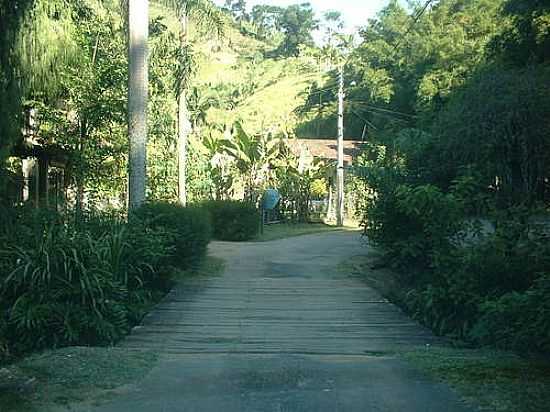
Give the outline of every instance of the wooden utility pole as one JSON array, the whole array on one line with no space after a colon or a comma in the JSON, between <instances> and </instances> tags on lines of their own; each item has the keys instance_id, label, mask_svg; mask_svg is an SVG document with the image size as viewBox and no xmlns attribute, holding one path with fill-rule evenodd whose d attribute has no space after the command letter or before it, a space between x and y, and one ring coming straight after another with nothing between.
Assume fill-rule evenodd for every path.
<instances>
[{"instance_id":1,"label":"wooden utility pole","mask_svg":"<svg viewBox=\"0 0 550 412\"><path fill-rule=\"evenodd\" d=\"M339 80L338 103L338 126L337 149L337 180L336 184L337 188L337 203L336 214L337 226L343 226L344 214L344 164L343 159L344 155L343 148L344 126L343 120L344 112L344 85L343 64L341 64L339 68Z\"/></svg>"}]
</instances>

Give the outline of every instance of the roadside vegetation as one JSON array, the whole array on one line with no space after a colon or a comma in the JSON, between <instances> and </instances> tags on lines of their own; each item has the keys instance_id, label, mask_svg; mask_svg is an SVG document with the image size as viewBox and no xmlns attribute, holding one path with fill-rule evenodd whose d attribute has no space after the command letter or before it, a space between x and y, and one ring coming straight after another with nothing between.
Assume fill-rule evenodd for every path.
<instances>
[{"instance_id":1,"label":"roadside vegetation","mask_svg":"<svg viewBox=\"0 0 550 412\"><path fill-rule=\"evenodd\" d=\"M309 234L329 232L344 229L333 225L321 223L280 223L278 224L264 225L263 232L259 234L255 241L268 241Z\"/></svg>"},{"instance_id":2,"label":"roadside vegetation","mask_svg":"<svg viewBox=\"0 0 550 412\"><path fill-rule=\"evenodd\" d=\"M47 210L38 210L26 207L3 210L3 225L0 232L0 269L5 275L0 286L1 301L0 306L5 315L0 323L1 360L13 358L28 352L69 345L98 345L113 344L126 334L143 316L173 285L173 273L190 269L199 263L205 255L211 232L209 219L206 212L197 208L151 202L138 209L125 220L116 214L90 213L74 216Z\"/></svg>"},{"instance_id":3,"label":"roadside vegetation","mask_svg":"<svg viewBox=\"0 0 550 412\"><path fill-rule=\"evenodd\" d=\"M490 346L480 348L471 343L456 339L450 339L447 343L427 346L389 354L403 359L438 381L448 385L466 402L477 410L506 412L527 411L537 412L544 411L550 400L550 359L545 354L522 351L500 350ZM340 264L339 272L345 276L357 277L381 293L385 298L401 307L405 311L409 311L406 304L408 289L402 287L402 278L397 272L386 265L383 260L384 254L379 250L369 247L369 253Z\"/></svg>"},{"instance_id":4,"label":"roadside vegetation","mask_svg":"<svg viewBox=\"0 0 550 412\"><path fill-rule=\"evenodd\" d=\"M253 19L236 5L221 10L208 0L187 2L149 1L148 59L148 84L130 81L138 86L133 95L142 95L148 86L148 110L137 113L128 101L128 79L135 75L128 49L128 29L139 30L129 18L129 9L118 1L27 0L17 3L1 0L0 5L0 69L0 203L2 219L0 235L0 363L12 362L27 354L65 346L112 345L124 337L183 274L203 264L209 239L240 241L255 239L260 228L259 207L264 189L277 186L285 197L281 204L281 221L308 222L310 199L321 196L329 185L323 162L298 167L298 155L290 150L288 140L298 119L293 111L302 103L313 72L319 80L318 61L308 51L314 50L310 30L316 25L310 5L255 10ZM143 148L143 135L128 129L128 114L148 129L147 145Z\"/></svg>"},{"instance_id":5,"label":"roadside vegetation","mask_svg":"<svg viewBox=\"0 0 550 412\"><path fill-rule=\"evenodd\" d=\"M0 402L3 412L50 412L62 410L71 410L70 405L76 403L89 403L92 407L129 388L155 365L156 359L155 354L141 351L128 351L122 348L84 347L72 347L48 351L32 355L19 362L7 366L0 370L2 385L0 392Z\"/></svg>"},{"instance_id":6,"label":"roadside vegetation","mask_svg":"<svg viewBox=\"0 0 550 412\"><path fill-rule=\"evenodd\" d=\"M22 358L12 358L0 368L0 403L2 412L53 412L63 410L72 410L70 406L75 404L92 406L107 401L118 394L128 390L156 365L157 357L155 353L139 350L133 351L117 346L74 346L40 351ZM194 267L184 270L180 268L170 271L170 281L183 281L190 278L218 276L223 270L224 264L221 260L208 256ZM150 305L156 301L143 302ZM118 332L127 332L126 328Z\"/></svg>"},{"instance_id":7,"label":"roadside vegetation","mask_svg":"<svg viewBox=\"0 0 550 412\"><path fill-rule=\"evenodd\" d=\"M375 127L354 171L361 196L358 207L369 242L381 248L385 254L380 262L398 272L401 291L397 298L410 314L437 333L476 345L531 352L548 352L550 345L549 278L550 234L549 203L550 150L548 45L550 38L544 22L550 11L548 1L533 2L485 0L460 2L460 7L444 0L419 13L417 21L408 25L406 12L393 1L362 34L364 43L357 48L349 66L359 86L357 94L380 92L378 102L394 121L376 120L376 112L371 119ZM394 35L410 25L410 30L390 56L386 51L395 44ZM374 72L385 87L369 86L361 82L372 81ZM360 71L355 71L360 62L365 63Z\"/></svg>"},{"instance_id":8,"label":"roadside vegetation","mask_svg":"<svg viewBox=\"0 0 550 412\"><path fill-rule=\"evenodd\" d=\"M406 352L401 356L405 359L434 378L449 385L458 392L461 397L471 405L481 411L513 412L517 411L534 412L544 411L550 401L550 361L546 358L525 358L514 353L483 349L427 348L422 348L416 351Z\"/></svg>"}]
</instances>

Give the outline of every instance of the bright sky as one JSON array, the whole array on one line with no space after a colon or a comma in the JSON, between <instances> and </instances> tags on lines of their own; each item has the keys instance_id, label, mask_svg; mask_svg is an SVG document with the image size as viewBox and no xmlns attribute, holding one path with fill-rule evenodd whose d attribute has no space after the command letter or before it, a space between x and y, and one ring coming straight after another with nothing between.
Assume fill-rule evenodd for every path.
<instances>
[{"instance_id":1,"label":"bright sky","mask_svg":"<svg viewBox=\"0 0 550 412\"><path fill-rule=\"evenodd\" d=\"M312 5L319 19L326 10L335 10L342 13L346 26L346 31L351 31L358 26L362 26L366 24L368 19L375 16L377 12L381 10L390 0L309 0L309 3ZM302 3L308 0L246 0L246 4L249 9L256 4L267 4L284 7L289 5ZM225 0L214 0L218 5L223 5Z\"/></svg>"}]
</instances>

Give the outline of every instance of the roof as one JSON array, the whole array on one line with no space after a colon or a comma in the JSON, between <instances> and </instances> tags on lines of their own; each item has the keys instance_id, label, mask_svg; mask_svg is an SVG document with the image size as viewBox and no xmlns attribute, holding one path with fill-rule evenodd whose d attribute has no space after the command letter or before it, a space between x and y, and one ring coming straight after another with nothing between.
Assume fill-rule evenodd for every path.
<instances>
[{"instance_id":1,"label":"roof","mask_svg":"<svg viewBox=\"0 0 550 412\"><path fill-rule=\"evenodd\" d=\"M66 164L70 156L70 152L60 146L54 144L42 145L31 143L29 144L22 143L15 145L12 149L11 155L22 158L32 157L41 158L48 158L50 162L55 163L62 166Z\"/></svg>"},{"instance_id":2,"label":"roof","mask_svg":"<svg viewBox=\"0 0 550 412\"><path fill-rule=\"evenodd\" d=\"M314 157L318 157L328 160L337 160L337 145L336 138L332 139L293 139L289 140L290 147L294 154L300 155L301 151L305 149ZM360 153L360 149L363 142L358 140L344 140L344 164L348 165L352 164L352 159Z\"/></svg>"}]
</instances>

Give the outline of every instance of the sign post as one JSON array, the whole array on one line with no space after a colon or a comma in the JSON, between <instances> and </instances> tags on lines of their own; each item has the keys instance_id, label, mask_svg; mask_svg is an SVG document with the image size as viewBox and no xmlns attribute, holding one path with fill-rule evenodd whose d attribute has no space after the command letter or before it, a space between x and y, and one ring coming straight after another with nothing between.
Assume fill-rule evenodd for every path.
<instances>
[{"instance_id":1,"label":"sign post","mask_svg":"<svg viewBox=\"0 0 550 412\"><path fill-rule=\"evenodd\" d=\"M267 189L264 194L262 199L261 206L261 225L260 230L263 234L263 227L266 222L266 219L268 211L272 210L276 207L280 200L280 196L279 192L275 189Z\"/></svg>"}]
</instances>

